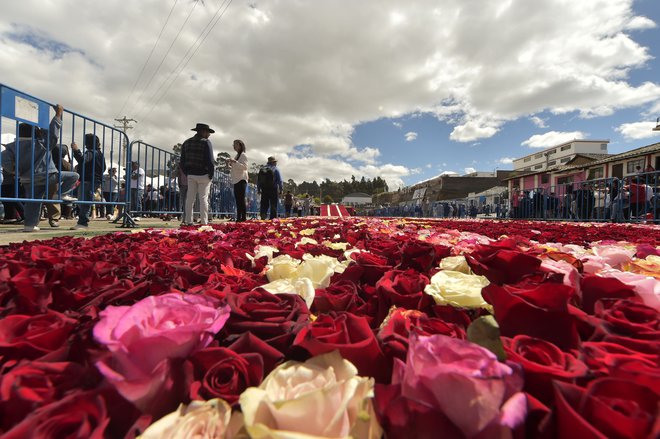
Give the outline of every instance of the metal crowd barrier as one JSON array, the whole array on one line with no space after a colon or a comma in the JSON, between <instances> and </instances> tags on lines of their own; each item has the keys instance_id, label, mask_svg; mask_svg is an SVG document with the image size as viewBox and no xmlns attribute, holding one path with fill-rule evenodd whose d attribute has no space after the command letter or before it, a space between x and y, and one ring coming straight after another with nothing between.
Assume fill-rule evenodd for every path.
<instances>
[{"instance_id":1,"label":"metal crowd barrier","mask_svg":"<svg viewBox=\"0 0 660 439\"><path fill-rule=\"evenodd\" d=\"M125 171L127 136L116 128L64 108L60 125L52 118L56 105L6 86L0 83L0 130L3 146L0 152L0 159L3 165L2 170L0 200L5 208L5 216L18 215L25 219L25 213L41 215L40 209L35 207L45 203L49 215L53 221L59 220L58 205L70 206L72 202L79 207L96 205L101 209L119 204L119 200L106 200L102 198L102 181L111 168L117 169L117 178L108 180L106 188L112 193L117 191L117 183ZM80 152L80 161L74 157L74 142ZM63 187L75 181L72 188L63 192ZM87 167L83 163L87 159L92 162ZM77 172L78 179L67 172Z\"/></svg>"},{"instance_id":2,"label":"metal crowd barrier","mask_svg":"<svg viewBox=\"0 0 660 439\"><path fill-rule=\"evenodd\" d=\"M621 178L609 178L595 179L558 185L516 190L511 196L511 218L554 220L566 220L600 222L649 222L660 223L660 192L658 188L660 181L660 172L654 171L631 175Z\"/></svg>"},{"instance_id":3,"label":"metal crowd barrier","mask_svg":"<svg viewBox=\"0 0 660 439\"><path fill-rule=\"evenodd\" d=\"M556 185L514 190L504 203L504 193L498 197L500 202L493 205L486 204L481 198L471 198L439 201L431 203L428 217L443 218L462 218L479 215L480 217L493 218L602 222L633 222L660 223L660 171L638 173L621 178L602 178ZM375 216L398 217L412 217L419 216L419 209L408 204L373 209L369 214Z\"/></svg>"}]
</instances>

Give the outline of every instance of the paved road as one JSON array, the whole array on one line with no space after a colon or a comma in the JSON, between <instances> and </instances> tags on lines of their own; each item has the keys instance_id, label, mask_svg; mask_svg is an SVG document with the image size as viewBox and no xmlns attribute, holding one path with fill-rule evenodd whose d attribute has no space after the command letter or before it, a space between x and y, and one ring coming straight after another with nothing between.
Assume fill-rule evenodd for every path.
<instances>
[{"instance_id":1,"label":"paved road","mask_svg":"<svg viewBox=\"0 0 660 439\"><path fill-rule=\"evenodd\" d=\"M104 219L90 220L90 228L83 230L70 230L68 229L76 224L76 220L61 220L59 228L50 228L48 221L41 221L39 225L41 230L29 233L23 232L23 225L0 224L0 245L6 245L11 243L38 240L47 240L56 237L67 236L88 237L117 232L129 232L136 229L121 228L118 224L114 224ZM140 228L176 228L180 226L180 221L175 219L168 221L164 221L158 218L143 218L137 223ZM215 220L216 223L221 220Z\"/></svg>"}]
</instances>

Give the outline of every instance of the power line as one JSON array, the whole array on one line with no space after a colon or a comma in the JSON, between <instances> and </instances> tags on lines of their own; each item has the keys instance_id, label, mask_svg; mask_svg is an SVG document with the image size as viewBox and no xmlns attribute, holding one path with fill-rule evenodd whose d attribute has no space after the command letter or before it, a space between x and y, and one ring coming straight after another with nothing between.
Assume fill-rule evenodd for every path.
<instances>
[{"instance_id":1,"label":"power line","mask_svg":"<svg viewBox=\"0 0 660 439\"><path fill-rule=\"evenodd\" d=\"M201 0L195 0L193 6L189 12L184 22L181 26L177 34L171 43L167 50L165 54L162 58L158 66L149 79L145 87L143 87L141 92L132 108L130 112L134 114L135 107L142 97L144 93L148 88L156 75L160 69L171 50L185 26L189 20L194 10L197 5Z\"/></svg>"},{"instance_id":2,"label":"power line","mask_svg":"<svg viewBox=\"0 0 660 439\"><path fill-rule=\"evenodd\" d=\"M161 95L153 104L149 110L144 116L144 118L151 114L156 105L162 100L181 73L195 55L208 36L213 30L214 28L227 11L233 0L224 0L214 15L195 41L184 55L177 66L171 71L169 76L161 84L161 86L151 98L155 97L158 92L171 76L179 67L184 60L185 62L178 72ZM196 45L200 38L202 39L197 46L191 55L186 61L186 57L192 48ZM227 4L221 14L220 11L226 2Z\"/></svg>"},{"instance_id":3,"label":"power line","mask_svg":"<svg viewBox=\"0 0 660 439\"><path fill-rule=\"evenodd\" d=\"M176 5L179 0L175 0L173 5L167 17L165 22L162 27L156 41L153 46L138 75L132 87L130 92L118 113L118 115L122 113L126 105L133 94L138 83L142 77L146 67L150 60L156 48L167 25Z\"/></svg>"}]
</instances>

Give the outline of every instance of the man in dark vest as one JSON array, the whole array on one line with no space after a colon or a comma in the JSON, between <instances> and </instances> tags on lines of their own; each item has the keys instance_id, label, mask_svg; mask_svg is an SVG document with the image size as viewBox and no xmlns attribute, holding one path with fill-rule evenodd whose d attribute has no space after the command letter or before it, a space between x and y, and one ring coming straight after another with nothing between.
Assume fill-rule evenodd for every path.
<instances>
[{"instance_id":1,"label":"man in dark vest","mask_svg":"<svg viewBox=\"0 0 660 439\"><path fill-rule=\"evenodd\" d=\"M283 184L281 175L277 166L277 160L272 156L267 159L267 164L260 169L257 181L257 191L261 194L260 211L260 216L262 220L266 219L270 209L270 219L277 218L277 210L279 194L283 190Z\"/></svg>"},{"instance_id":2,"label":"man in dark vest","mask_svg":"<svg viewBox=\"0 0 660 439\"><path fill-rule=\"evenodd\" d=\"M208 139L211 134L216 132L206 124L197 123L196 127L191 130L197 132L193 137L186 140L182 145L180 167L187 178L188 186L186 200L185 216L182 225L191 225L193 222L193 207L196 197L199 196L200 215L202 224L208 224L208 201L209 191L213 177L215 168L212 144Z\"/></svg>"}]
</instances>

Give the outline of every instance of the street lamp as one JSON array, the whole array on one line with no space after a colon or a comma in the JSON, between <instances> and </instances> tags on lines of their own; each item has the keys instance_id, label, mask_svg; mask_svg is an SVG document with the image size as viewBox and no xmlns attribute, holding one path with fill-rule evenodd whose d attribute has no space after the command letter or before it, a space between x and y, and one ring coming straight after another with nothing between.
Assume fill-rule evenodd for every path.
<instances>
[{"instance_id":1,"label":"street lamp","mask_svg":"<svg viewBox=\"0 0 660 439\"><path fill-rule=\"evenodd\" d=\"M653 131L660 131L660 117L658 117L656 121L657 124L655 128L653 128Z\"/></svg>"}]
</instances>

